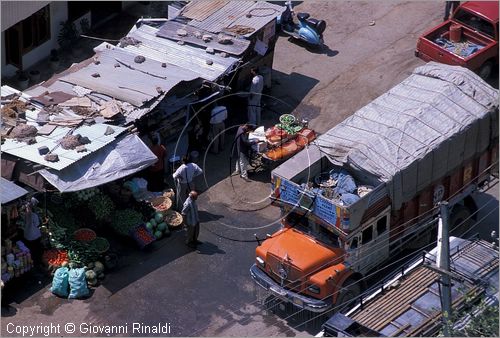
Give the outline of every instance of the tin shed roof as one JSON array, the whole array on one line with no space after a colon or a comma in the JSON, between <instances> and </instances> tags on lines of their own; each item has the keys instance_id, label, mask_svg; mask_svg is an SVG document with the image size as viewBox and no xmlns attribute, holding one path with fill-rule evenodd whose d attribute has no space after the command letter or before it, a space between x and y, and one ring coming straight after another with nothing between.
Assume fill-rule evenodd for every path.
<instances>
[{"instance_id":1,"label":"tin shed roof","mask_svg":"<svg viewBox=\"0 0 500 338\"><path fill-rule=\"evenodd\" d=\"M15 200L23 196L28 193L28 191L12 182L2 177L0 177L0 188L1 204L5 204Z\"/></svg>"}]
</instances>

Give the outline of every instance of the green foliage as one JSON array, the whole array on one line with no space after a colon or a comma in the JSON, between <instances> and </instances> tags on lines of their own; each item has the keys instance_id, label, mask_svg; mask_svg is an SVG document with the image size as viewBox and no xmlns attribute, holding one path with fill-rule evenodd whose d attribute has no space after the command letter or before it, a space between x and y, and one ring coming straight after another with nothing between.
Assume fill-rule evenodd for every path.
<instances>
[{"instance_id":1,"label":"green foliage","mask_svg":"<svg viewBox=\"0 0 500 338\"><path fill-rule=\"evenodd\" d=\"M136 226L142 223L143 219L142 214L134 210L130 209L124 210L117 210L112 213L111 217L112 219L110 225L115 231L123 235L128 236L131 229Z\"/></svg>"},{"instance_id":2,"label":"green foliage","mask_svg":"<svg viewBox=\"0 0 500 338\"><path fill-rule=\"evenodd\" d=\"M89 202L88 206L95 216L98 221L103 220L109 217L115 208L114 204L110 197L104 194L98 194L93 196Z\"/></svg>"},{"instance_id":3,"label":"green foliage","mask_svg":"<svg viewBox=\"0 0 500 338\"><path fill-rule=\"evenodd\" d=\"M61 22L60 25L62 26L58 36L58 42L62 49L69 49L76 42L78 38L78 32L74 23L74 22L67 20L68 21Z\"/></svg>"}]
</instances>

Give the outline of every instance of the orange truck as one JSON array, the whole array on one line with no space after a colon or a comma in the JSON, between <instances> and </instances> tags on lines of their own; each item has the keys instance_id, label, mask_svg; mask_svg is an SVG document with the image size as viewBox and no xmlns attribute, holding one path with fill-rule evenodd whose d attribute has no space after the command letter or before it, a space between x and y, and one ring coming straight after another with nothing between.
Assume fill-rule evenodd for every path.
<instances>
[{"instance_id":1,"label":"orange truck","mask_svg":"<svg viewBox=\"0 0 500 338\"><path fill-rule=\"evenodd\" d=\"M418 40L415 55L426 61L435 61L452 65L459 65L470 69L478 73L483 79L487 79L498 65L499 55L498 39L499 35L499 1L470 1L462 4L454 11L451 18L426 32Z\"/></svg>"},{"instance_id":2,"label":"orange truck","mask_svg":"<svg viewBox=\"0 0 500 338\"><path fill-rule=\"evenodd\" d=\"M272 171L272 203L282 209L282 228L257 245L255 263L250 270L251 278L266 294L299 308L314 312L333 311L353 302L364 288L367 274L381 266L404 249L415 248L430 242L437 230L438 202L447 200L451 208L450 228L470 226L478 211L472 195L489 187L498 175L498 92L470 70L460 67L431 62L415 69L409 77L312 142L308 147Z\"/></svg>"}]
</instances>

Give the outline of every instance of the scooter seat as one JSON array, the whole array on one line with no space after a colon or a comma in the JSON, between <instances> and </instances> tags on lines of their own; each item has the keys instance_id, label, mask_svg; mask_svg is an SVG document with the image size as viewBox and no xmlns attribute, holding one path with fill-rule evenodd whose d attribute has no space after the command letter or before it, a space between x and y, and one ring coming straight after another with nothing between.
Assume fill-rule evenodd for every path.
<instances>
[{"instance_id":1,"label":"scooter seat","mask_svg":"<svg viewBox=\"0 0 500 338\"><path fill-rule=\"evenodd\" d=\"M298 20L302 21L307 20L310 16L310 14L308 13L297 13L297 16Z\"/></svg>"},{"instance_id":2,"label":"scooter seat","mask_svg":"<svg viewBox=\"0 0 500 338\"><path fill-rule=\"evenodd\" d=\"M326 27L326 23L324 20L320 20L312 18L308 18L307 21L308 24L314 29L315 29L318 34L322 34L325 31Z\"/></svg>"}]
</instances>

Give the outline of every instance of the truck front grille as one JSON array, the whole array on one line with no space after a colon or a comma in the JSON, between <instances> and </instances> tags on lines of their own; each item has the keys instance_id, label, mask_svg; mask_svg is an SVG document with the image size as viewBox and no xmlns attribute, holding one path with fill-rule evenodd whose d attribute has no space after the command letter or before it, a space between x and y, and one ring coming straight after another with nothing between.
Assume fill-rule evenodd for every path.
<instances>
[{"instance_id":1,"label":"truck front grille","mask_svg":"<svg viewBox=\"0 0 500 338\"><path fill-rule=\"evenodd\" d=\"M289 262L272 254L268 254L267 259L268 272L270 272L270 277L281 285L282 281L284 287L295 292L301 292L303 287L302 275L301 270L294 266ZM282 279L282 270L284 270L286 277Z\"/></svg>"}]
</instances>

